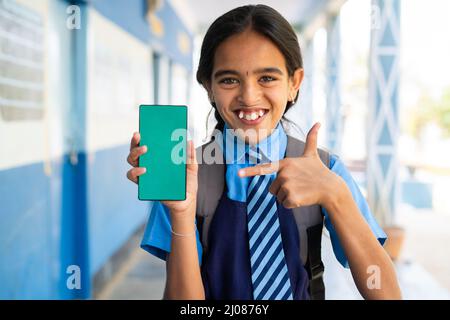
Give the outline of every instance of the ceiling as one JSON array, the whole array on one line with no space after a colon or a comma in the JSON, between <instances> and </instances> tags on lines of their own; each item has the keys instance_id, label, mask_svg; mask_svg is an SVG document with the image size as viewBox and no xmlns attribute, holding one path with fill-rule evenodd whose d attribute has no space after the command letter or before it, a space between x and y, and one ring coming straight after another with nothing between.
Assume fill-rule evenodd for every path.
<instances>
[{"instance_id":1,"label":"ceiling","mask_svg":"<svg viewBox=\"0 0 450 320\"><path fill-rule=\"evenodd\" d=\"M203 33L207 28L217 17L234 8L249 4L263 4L271 6L278 11L293 25L300 30L313 23L314 19L321 13L334 10L343 4L346 0L262 0L256 1L234 0L171 0L170 3L174 6L178 13L192 31L196 33Z\"/></svg>"}]
</instances>

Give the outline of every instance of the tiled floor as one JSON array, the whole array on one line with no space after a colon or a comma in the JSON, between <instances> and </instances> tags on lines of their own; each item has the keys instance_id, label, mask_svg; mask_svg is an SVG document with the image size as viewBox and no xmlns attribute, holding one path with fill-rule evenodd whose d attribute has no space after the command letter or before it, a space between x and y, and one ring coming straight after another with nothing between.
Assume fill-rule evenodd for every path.
<instances>
[{"instance_id":1,"label":"tiled floor","mask_svg":"<svg viewBox=\"0 0 450 320\"><path fill-rule=\"evenodd\" d=\"M400 260L395 266L399 283L402 293L403 299L407 300L424 299L422 300L435 299L450 299L450 294L448 290L441 285L431 273L424 269L419 263L406 260ZM351 274L349 270L343 268L335 258L332 252L331 244L328 237L324 236L323 241L323 251L322 258L325 265L325 269L324 278L326 290L326 299L331 300L345 300L362 299L355 285Z\"/></svg>"},{"instance_id":2,"label":"tiled floor","mask_svg":"<svg viewBox=\"0 0 450 320\"><path fill-rule=\"evenodd\" d=\"M162 299L164 290L166 273L165 268L165 262L150 255L141 249L137 249L133 257L133 263L123 272L119 273L110 285L105 288L98 298L101 299L126 300L132 299L135 300L147 299L154 300L158 300Z\"/></svg>"},{"instance_id":3,"label":"tiled floor","mask_svg":"<svg viewBox=\"0 0 450 320\"><path fill-rule=\"evenodd\" d=\"M402 256L403 260L419 263L422 267L436 278L443 287L450 291L450 252L449 248L450 240L450 213L442 213L429 210L419 210L404 206L400 208L397 222L404 227L406 231L404 248Z\"/></svg>"}]
</instances>

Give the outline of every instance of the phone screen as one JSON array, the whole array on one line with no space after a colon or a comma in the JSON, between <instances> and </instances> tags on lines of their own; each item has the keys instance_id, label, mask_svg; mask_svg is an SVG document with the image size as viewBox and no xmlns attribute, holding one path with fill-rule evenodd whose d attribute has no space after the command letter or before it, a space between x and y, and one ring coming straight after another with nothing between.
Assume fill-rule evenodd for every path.
<instances>
[{"instance_id":1,"label":"phone screen","mask_svg":"<svg viewBox=\"0 0 450 320\"><path fill-rule=\"evenodd\" d=\"M141 105L139 112L139 129L141 137L140 146L147 145L147 152L143 155L139 157L139 167L146 167L146 173L138 177L138 196L139 200L186 200L186 169L187 147L187 106L159 105Z\"/></svg>"}]
</instances>

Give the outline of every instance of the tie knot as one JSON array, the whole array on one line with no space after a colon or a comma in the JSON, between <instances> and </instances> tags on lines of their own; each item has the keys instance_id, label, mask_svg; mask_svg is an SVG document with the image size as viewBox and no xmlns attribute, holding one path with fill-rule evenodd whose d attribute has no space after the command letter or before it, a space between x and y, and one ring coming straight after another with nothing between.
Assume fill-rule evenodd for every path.
<instances>
[{"instance_id":1,"label":"tie knot","mask_svg":"<svg viewBox=\"0 0 450 320\"><path fill-rule=\"evenodd\" d=\"M246 156L249 164L258 164L262 162L263 158L262 154L257 146L249 146L248 150L246 152Z\"/></svg>"}]
</instances>

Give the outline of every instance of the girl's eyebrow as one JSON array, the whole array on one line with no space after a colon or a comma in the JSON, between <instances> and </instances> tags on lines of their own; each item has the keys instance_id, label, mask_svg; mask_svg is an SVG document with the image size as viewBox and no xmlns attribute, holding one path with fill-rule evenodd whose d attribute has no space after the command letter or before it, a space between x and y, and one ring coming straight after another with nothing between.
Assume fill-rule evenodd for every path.
<instances>
[{"instance_id":1,"label":"girl's eyebrow","mask_svg":"<svg viewBox=\"0 0 450 320\"><path fill-rule=\"evenodd\" d=\"M224 75L232 75L239 76L239 72L238 72L234 70L219 70L214 73L214 79L216 79Z\"/></svg>"},{"instance_id":2,"label":"girl's eyebrow","mask_svg":"<svg viewBox=\"0 0 450 320\"><path fill-rule=\"evenodd\" d=\"M283 73L279 68L273 67L269 67L265 68L262 68L258 69L253 72L254 74L269 73L275 73L281 75L283 75ZM224 75L232 75L239 76L240 74L238 71L234 70L219 70L214 73L214 79L216 79Z\"/></svg>"},{"instance_id":3,"label":"girl's eyebrow","mask_svg":"<svg viewBox=\"0 0 450 320\"><path fill-rule=\"evenodd\" d=\"M273 67L267 67L269 68L264 68L258 69L254 71L255 74L268 73L277 73L275 74L283 75L283 73L279 68Z\"/></svg>"}]
</instances>

